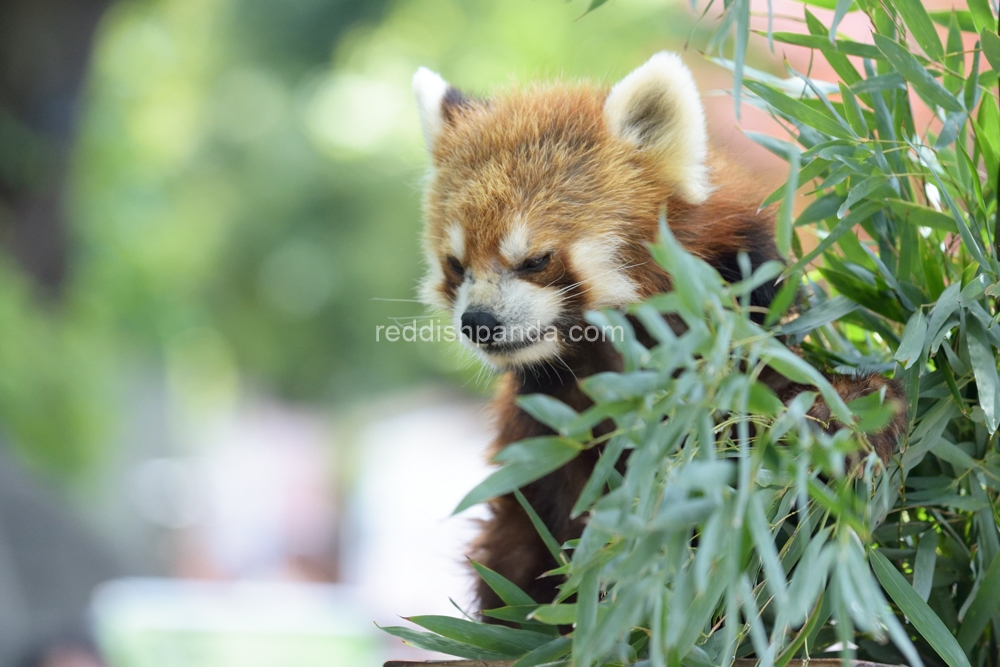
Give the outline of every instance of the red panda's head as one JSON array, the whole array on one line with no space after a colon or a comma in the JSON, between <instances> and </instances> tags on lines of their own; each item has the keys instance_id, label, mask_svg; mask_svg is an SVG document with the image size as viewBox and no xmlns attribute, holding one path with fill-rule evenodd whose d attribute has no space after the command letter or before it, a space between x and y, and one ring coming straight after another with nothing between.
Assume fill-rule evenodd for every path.
<instances>
[{"instance_id":1,"label":"red panda's head","mask_svg":"<svg viewBox=\"0 0 1000 667\"><path fill-rule=\"evenodd\" d=\"M422 288L423 300L448 312L463 341L499 368L523 367L558 359L570 343L570 328L584 326L586 310L627 305L658 289L646 244L655 239L659 211L664 204L687 206L700 204L709 194L704 114L692 76L676 54L659 53L608 91L588 85L557 84L503 92L488 100L466 98L437 75L421 67L413 82L432 165L425 201L425 247L429 269Z\"/></svg>"}]
</instances>

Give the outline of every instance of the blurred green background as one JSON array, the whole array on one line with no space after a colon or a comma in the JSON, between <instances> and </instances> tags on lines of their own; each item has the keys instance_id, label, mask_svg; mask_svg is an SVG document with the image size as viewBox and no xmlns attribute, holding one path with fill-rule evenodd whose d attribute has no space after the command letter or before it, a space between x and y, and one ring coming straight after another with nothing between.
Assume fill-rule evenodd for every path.
<instances>
[{"instance_id":1,"label":"blurred green background","mask_svg":"<svg viewBox=\"0 0 1000 667\"><path fill-rule=\"evenodd\" d=\"M109 4L97 25L81 89L58 92L74 114L72 134L52 138L39 123L6 105L0 117L4 201L0 215L0 324L0 423L20 453L36 467L69 476L101 461L137 372L163 376L174 398L206 407L229 400L247 385L295 402L338 404L442 374L456 374L457 355L427 345L375 344L375 326L424 312L412 299L419 274L420 183L425 162L408 81L419 64L436 69L455 84L480 93L516 78L585 77L614 81L658 49L679 47L691 36L696 17L681 3L633 0L582 17L586 4L556 0L374 0L126 0ZM61 187L55 235L62 246L55 277L36 275L16 257L33 253L17 235L19 210L13 198ZM30 24L39 39L54 28L40 20Z\"/></svg>"}]
</instances>

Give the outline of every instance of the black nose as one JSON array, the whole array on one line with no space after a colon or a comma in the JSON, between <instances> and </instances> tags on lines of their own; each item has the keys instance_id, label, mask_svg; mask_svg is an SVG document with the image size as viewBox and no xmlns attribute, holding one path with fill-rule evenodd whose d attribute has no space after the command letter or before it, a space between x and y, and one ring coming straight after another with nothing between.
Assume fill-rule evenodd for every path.
<instances>
[{"instance_id":1,"label":"black nose","mask_svg":"<svg viewBox=\"0 0 1000 667\"><path fill-rule=\"evenodd\" d=\"M488 343L492 341L500 325L499 321L490 313L483 311L467 311L461 316L462 333L472 341L476 343Z\"/></svg>"}]
</instances>

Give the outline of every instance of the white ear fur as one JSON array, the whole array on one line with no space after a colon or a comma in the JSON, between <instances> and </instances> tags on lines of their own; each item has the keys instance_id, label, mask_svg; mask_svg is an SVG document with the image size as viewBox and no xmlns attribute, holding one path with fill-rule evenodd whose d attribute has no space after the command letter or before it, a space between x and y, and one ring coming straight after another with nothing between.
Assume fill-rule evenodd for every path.
<instances>
[{"instance_id":1,"label":"white ear fur","mask_svg":"<svg viewBox=\"0 0 1000 667\"><path fill-rule=\"evenodd\" d=\"M677 188L679 194L691 203L702 203L713 189L708 180L706 123L697 88L689 70L677 54L661 51L615 85L607 97L604 108L605 118L611 131L621 138L655 155L667 180Z\"/></svg>"},{"instance_id":2,"label":"white ear fur","mask_svg":"<svg viewBox=\"0 0 1000 667\"><path fill-rule=\"evenodd\" d=\"M412 81L413 88L418 106L422 129L427 147L431 149L443 126L444 121L442 104L450 86L440 75L424 67L420 67L415 74Z\"/></svg>"}]
</instances>

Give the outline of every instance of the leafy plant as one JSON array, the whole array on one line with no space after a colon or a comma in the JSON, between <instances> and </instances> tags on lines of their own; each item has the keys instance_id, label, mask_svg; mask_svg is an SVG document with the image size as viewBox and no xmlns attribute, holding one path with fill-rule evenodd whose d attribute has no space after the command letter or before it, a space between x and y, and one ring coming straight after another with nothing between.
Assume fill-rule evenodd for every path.
<instances>
[{"instance_id":1,"label":"leafy plant","mask_svg":"<svg viewBox=\"0 0 1000 667\"><path fill-rule=\"evenodd\" d=\"M629 310L658 343L650 350L638 343L623 313L594 313L592 323L624 327L624 373L595 375L582 383L595 405L581 415L547 397L527 397L521 405L556 434L520 443L502 468L471 492L462 506L511 491L551 471L585 448L603 446L600 462L573 510L590 518L581 539L561 546L536 522L561 566L550 575L566 577L556 604L539 605L494 572L478 570L508 606L485 613L519 627L490 626L469 620L419 617L410 620L430 632L386 628L415 645L471 658L517 658L516 667L566 662L574 664L727 665L735 657L756 657L762 665L784 666L794 657L817 657L828 651L896 663L983 667L1000 665L1000 446L1000 377L997 373L1000 221L997 205L1000 118L995 91L1000 61L994 11L987 0L971 0L968 10L930 14L916 0L836 1L832 28L805 11L805 33L767 32L770 40L812 48L837 72L840 82L824 82L793 70L782 80L743 67L750 22L747 0L732 0L710 48L718 52L735 30L733 68L738 100L766 109L788 129L788 141L751 133L752 138L790 162L790 178L764 204L782 201L776 238L790 266L766 265L733 286L675 242L669 230L669 211L653 256L673 275L676 289ZM908 390L911 425L900 452L884 472L870 455L859 477L845 475L844 457L860 448L863 433L885 422L878 394L845 406L816 368L846 372L859 368L894 374ZM766 321L779 323L798 293L807 301L797 317L769 330L752 323L744 306L754 284L783 272L785 284ZM769 368L817 389L784 406L758 379ZM804 414L818 393L850 428L829 436L811 425ZM837 35L835 26L848 11L865 11L875 29L873 45ZM589 427L611 416L618 429L600 442L591 440ZM803 187L815 198L796 218L791 198ZM688 330L678 336L663 322L667 312L683 320ZM613 464L628 452L624 475ZM570 635L560 637L556 626L573 626ZM947 28L943 44L934 23ZM805 360L784 345L797 345Z\"/></svg>"}]
</instances>

